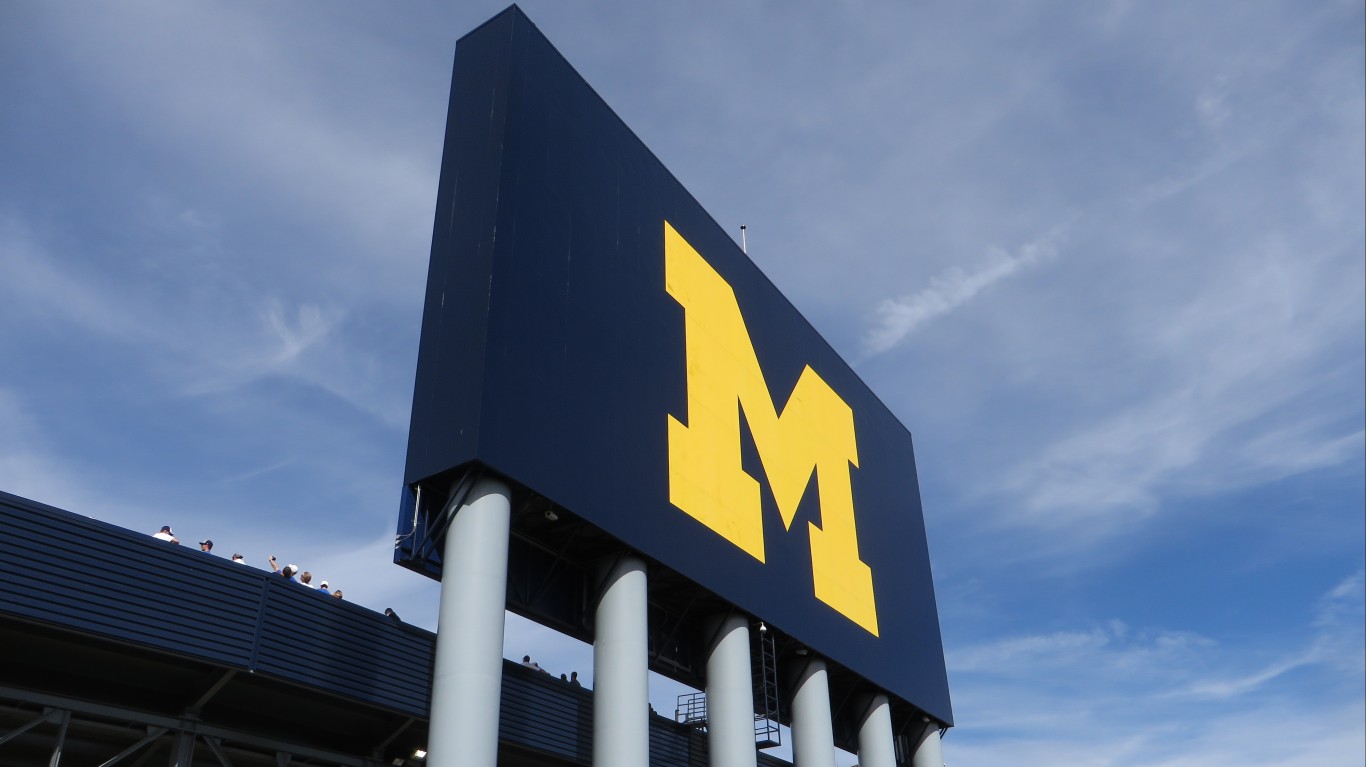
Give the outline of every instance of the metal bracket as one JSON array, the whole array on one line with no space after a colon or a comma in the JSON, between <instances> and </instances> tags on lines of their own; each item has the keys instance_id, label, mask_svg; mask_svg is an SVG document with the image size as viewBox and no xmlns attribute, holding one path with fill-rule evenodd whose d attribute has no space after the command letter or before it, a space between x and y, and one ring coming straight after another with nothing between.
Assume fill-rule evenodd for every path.
<instances>
[{"instance_id":1,"label":"metal bracket","mask_svg":"<svg viewBox=\"0 0 1366 767\"><path fill-rule=\"evenodd\" d=\"M455 515L464 504L480 475L480 471L472 466L464 472L452 489L451 495L434 520L429 517L427 527L413 553L413 559L425 562L434 552L437 541L443 538ZM415 510L415 530L411 535L416 534L416 517L422 513L418 506Z\"/></svg>"}]
</instances>

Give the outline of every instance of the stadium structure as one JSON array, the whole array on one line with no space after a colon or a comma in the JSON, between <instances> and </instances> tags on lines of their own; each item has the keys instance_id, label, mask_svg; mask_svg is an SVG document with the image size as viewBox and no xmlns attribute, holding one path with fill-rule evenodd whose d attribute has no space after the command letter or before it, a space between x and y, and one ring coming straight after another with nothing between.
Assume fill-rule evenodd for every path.
<instances>
[{"instance_id":1,"label":"stadium structure","mask_svg":"<svg viewBox=\"0 0 1366 767\"><path fill-rule=\"evenodd\" d=\"M0 491L0 767L152 765L239 767L326 765L333 767L422 767L428 739L428 701L435 635L352 603L334 599L270 573ZM499 701L499 764L508 767L556 767L590 764L593 694L512 662L503 662ZM706 765L705 735L666 716L650 716L651 767ZM61 566L54 566L53 541L62 541ZM782 760L762 757L764 767L778 767Z\"/></svg>"},{"instance_id":2,"label":"stadium structure","mask_svg":"<svg viewBox=\"0 0 1366 767\"><path fill-rule=\"evenodd\" d=\"M787 737L801 767L834 767L836 747L857 752L862 767L942 767L940 740L953 721L910 433L515 5L460 39L456 47L394 561L441 582L439 629L435 635L257 571L17 497L0 495L0 765L37 763L216 765L292 764L508 767L543 765L750 767L785 763L765 751ZM502 659L504 617L509 610L594 646L593 690L574 687ZM649 670L701 691L681 698L672 717L655 715L647 700ZM53 577L44 540L70 542L63 578Z\"/></svg>"}]
</instances>

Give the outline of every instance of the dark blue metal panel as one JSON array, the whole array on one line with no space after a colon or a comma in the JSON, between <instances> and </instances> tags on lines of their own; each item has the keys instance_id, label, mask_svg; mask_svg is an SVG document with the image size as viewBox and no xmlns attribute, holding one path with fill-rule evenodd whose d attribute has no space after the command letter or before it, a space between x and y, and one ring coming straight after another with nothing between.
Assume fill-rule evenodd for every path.
<instances>
[{"instance_id":1,"label":"dark blue metal panel","mask_svg":"<svg viewBox=\"0 0 1366 767\"><path fill-rule=\"evenodd\" d=\"M511 662L505 662L500 713L500 734L506 741L586 764L590 763L592 754L592 722L593 710L591 693L583 688L575 688L546 673L527 668Z\"/></svg>"},{"instance_id":2,"label":"dark blue metal panel","mask_svg":"<svg viewBox=\"0 0 1366 767\"><path fill-rule=\"evenodd\" d=\"M337 600L260 570L0 492L0 613L111 638L307 685L414 716L426 716L434 635L395 623L360 606Z\"/></svg>"},{"instance_id":3,"label":"dark blue metal panel","mask_svg":"<svg viewBox=\"0 0 1366 767\"><path fill-rule=\"evenodd\" d=\"M454 474L474 465L501 474L635 549L905 701L950 724L952 718L911 434L522 13L514 7L461 40L457 48L404 482L439 494ZM860 560L871 568L879 632L861 627L814 597L812 554L805 523L825 524L813 477L788 533L750 443L745 468L761 488L766 562L744 552L670 503L668 417L689 423L685 310L665 289L665 221L670 223L733 290L774 406L781 411L807 365L850 407L857 437L857 465L848 467ZM401 548L397 560L438 577L439 563ZM405 496L398 533L412 530L412 497Z\"/></svg>"},{"instance_id":4,"label":"dark blue metal panel","mask_svg":"<svg viewBox=\"0 0 1366 767\"><path fill-rule=\"evenodd\" d=\"M434 634L394 622L363 609L355 609L331 597L276 577L268 582L270 593L263 622L261 648L254 670L334 692L378 703L415 716L427 715Z\"/></svg>"},{"instance_id":5,"label":"dark blue metal panel","mask_svg":"<svg viewBox=\"0 0 1366 767\"><path fill-rule=\"evenodd\" d=\"M262 576L209 555L0 493L0 611L213 661L245 669L250 655Z\"/></svg>"},{"instance_id":6,"label":"dark blue metal panel","mask_svg":"<svg viewBox=\"0 0 1366 767\"><path fill-rule=\"evenodd\" d=\"M442 165L460 168L460 172L440 174L432 246L443 251L459 246L466 257L458 260L450 259L430 265L426 293L426 307L441 307L440 311L424 311L414 398L428 418L423 428L410 431L408 472L421 478L435 475L475 458L486 353L491 261L495 252L497 196L487 193L500 187L510 71L510 51L505 42L513 33L514 14L504 13L458 41L449 102L482 117L476 121L448 118Z\"/></svg>"},{"instance_id":7,"label":"dark blue metal panel","mask_svg":"<svg viewBox=\"0 0 1366 767\"><path fill-rule=\"evenodd\" d=\"M652 717L650 725L650 767L664 767L674 765L706 765L709 759L705 734L691 728L683 728L668 720Z\"/></svg>"}]
</instances>

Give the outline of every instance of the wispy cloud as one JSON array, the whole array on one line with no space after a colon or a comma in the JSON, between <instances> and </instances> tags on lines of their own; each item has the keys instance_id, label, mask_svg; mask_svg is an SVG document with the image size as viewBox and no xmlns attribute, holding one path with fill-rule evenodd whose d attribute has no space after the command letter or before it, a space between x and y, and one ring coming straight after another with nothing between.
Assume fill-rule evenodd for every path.
<instances>
[{"instance_id":1,"label":"wispy cloud","mask_svg":"<svg viewBox=\"0 0 1366 767\"><path fill-rule=\"evenodd\" d=\"M863 345L865 353L870 356L888 351L927 322L963 306L985 290L1019 272L1056 256L1064 238L1065 228L1059 227L1011 253L999 248L991 250L984 261L972 270L952 267L931 278L928 287L901 298L884 300L877 308L877 322L865 335Z\"/></svg>"},{"instance_id":2,"label":"wispy cloud","mask_svg":"<svg viewBox=\"0 0 1366 767\"><path fill-rule=\"evenodd\" d=\"M146 264L121 264L116 268L87 268L83 256L62 251L54 236L35 233L14 215L0 215L0 315L12 326L43 326L85 355L87 349L112 347L131 351L126 364L145 366L151 388L169 396L223 394L269 376L287 376L325 390L398 429L406 423L405 395L378 391L392 371L375 360L373 350L357 348L355 336L338 333L349 317L339 305L313 302L296 294L264 293L238 275L226 279L214 259L190 250L215 247L197 236L206 214L186 209L165 215L164 224L189 243L163 242L144 256Z\"/></svg>"},{"instance_id":3,"label":"wispy cloud","mask_svg":"<svg viewBox=\"0 0 1366 767\"><path fill-rule=\"evenodd\" d=\"M1360 426L1359 369L1337 355L1360 342L1359 288L1351 288L1329 258L1317 263L1314 254L1299 254L1299 268L1290 269L1291 254L1274 246L1245 260L1183 307L1151 319L1143 343L1131 345L1130 354L1149 369L1167 371L1127 403L1121 398L1127 382L1110 379L1102 368L1074 374L1100 391L1113 387L1109 412L1060 431L1052 442L1001 474L998 489L1021 501L1011 504L1013 522L1054 528L1087 520L1106 526L1121 522L1115 512L1146 514L1159 508L1162 497L1206 495L1254 485L1356 459L1366 447L1366 435ZM1362 273L1359 263L1348 271Z\"/></svg>"},{"instance_id":4,"label":"wispy cloud","mask_svg":"<svg viewBox=\"0 0 1366 767\"><path fill-rule=\"evenodd\" d=\"M1293 669L1316 664L1330 670L1362 674L1361 642L1363 635L1363 572L1356 572L1313 601L1315 606L1310 623L1299 628L1307 638L1267 664L1257 664L1255 655L1243 656L1241 648L1225 645L1208 636L1187 631L1149 628L1135 629L1115 618L1088 628L1002 638L948 650L949 669L955 674L1021 678L1050 675L1061 685L1133 685L1154 696L1187 696L1227 699L1249 693Z\"/></svg>"},{"instance_id":5,"label":"wispy cloud","mask_svg":"<svg viewBox=\"0 0 1366 767\"><path fill-rule=\"evenodd\" d=\"M215 393L238 387L268 375L295 375L308 381L315 378L303 363L308 355L328 343L333 332L343 318L340 311L307 303L289 306L279 299L272 299L257 311L256 327L238 326L237 332L220 335L211 354L204 355L198 368L200 373L187 387L187 392L193 394Z\"/></svg>"},{"instance_id":6,"label":"wispy cloud","mask_svg":"<svg viewBox=\"0 0 1366 767\"><path fill-rule=\"evenodd\" d=\"M272 358L273 363L280 365L287 365L293 362L306 350L326 337L337 322L337 312L326 312L320 307L310 304L298 306L291 321L282 305L276 303L271 306L266 315L267 322L279 341L279 348Z\"/></svg>"},{"instance_id":7,"label":"wispy cloud","mask_svg":"<svg viewBox=\"0 0 1366 767\"><path fill-rule=\"evenodd\" d=\"M1112 262L1121 279L1107 286L1106 303L1086 303L1090 313L1059 321L1051 307L1037 304L1016 315L1021 324L1060 330L1059 334L1027 333L1035 354L1048 353L1052 368L1044 373L1058 418L1030 436L1028 454L996 475L1007 524L1071 530L1082 545L1161 509L1165 499L1214 495L1356 460L1366 447L1366 435L1361 428L1360 367L1362 293L1361 228L1336 217L1321 221L1274 219L1191 228L1190 242L1135 234L1132 259ZM1234 178L1219 177L1211 189L1193 190L1184 181L1168 191L1216 211L1221 204L1250 214L1275 208L1281 196L1275 188L1237 189ZM1152 217L1163 218L1169 209L1150 199L1136 207L1131 200L1114 208L1124 215L1107 224L1120 230ZM1360 195L1358 176L1326 174L1344 196ZM1221 239L1220 251L1199 252L1212 232ZM1206 198L1220 189L1226 201L1217 205ZM1266 162L1265 147L1247 156ZM1198 261L1171 256L1199 253ZM1158 206L1140 215L1134 211L1147 205ZM1317 163L1320 150L1307 147Z\"/></svg>"},{"instance_id":8,"label":"wispy cloud","mask_svg":"<svg viewBox=\"0 0 1366 767\"><path fill-rule=\"evenodd\" d=\"M948 665L954 673L982 673L994 676L1030 677L1056 672L1064 674L1075 684L1084 677L1096 680L1103 678L1116 679L1148 674L1157 668L1192 665L1198 657L1218 646L1214 640L1191 632L1131 628L1122 621L1111 619L1100 625L1084 629L1004 638L982 644L948 650Z\"/></svg>"},{"instance_id":9,"label":"wispy cloud","mask_svg":"<svg viewBox=\"0 0 1366 767\"><path fill-rule=\"evenodd\" d=\"M0 386L0 490L43 503L108 521L130 518L135 501L108 493L108 486L100 486L98 478L103 470L62 452L58 443L49 438L49 429L42 413L36 412L21 393Z\"/></svg>"},{"instance_id":10,"label":"wispy cloud","mask_svg":"<svg viewBox=\"0 0 1366 767\"><path fill-rule=\"evenodd\" d=\"M409 286L422 278L437 171L429 157L439 153L445 92L439 86L430 99L418 99L408 88L393 88L392 78L407 76L414 62L379 39L336 24L334 18L314 19L315 32L358 37L366 55L332 37L332 44L311 46L304 56L290 24L229 3L168 9L156 3L134 2L113 10L93 7L79 19L52 13L48 21L56 43L70 52L69 65L102 106L106 120L132 131L134 141L156 146L186 172L218 177L222 186L249 185L259 205L290 211L292 218L327 221L311 246L318 247L325 236L366 245L330 251L329 260L386 267L374 270L372 280L384 280L393 292L414 299L421 294ZM428 126L424 141L377 141L371 128L376 120L407 126L417 122ZM441 75L423 70L433 86L442 83ZM184 69L164 66L167 61L194 62ZM225 210L229 224L247 210ZM363 103L355 94L363 88L371 93ZM254 40L248 48L231 42L244 39Z\"/></svg>"},{"instance_id":11,"label":"wispy cloud","mask_svg":"<svg viewBox=\"0 0 1366 767\"><path fill-rule=\"evenodd\" d=\"M92 270L62 267L65 262L41 236L25 223L17 212L0 210L0 308L0 317L5 317L17 327L20 323L35 323L63 334L73 328L116 342L133 343L147 340L152 331L139 311L108 286L101 286Z\"/></svg>"},{"instance_id":12,"label":"wispy cloud","mask_svg":"<svg viewBox=\"0 0 1366 767\"><path fill-rule=\"evenodd\" d=\"M1219 700L1224 700L1244 695L1289 672L1318 661L1316 654L1311 650L1292 657L1286 658L1248 674L1234 678L1202 681L1185 690L1179 692L1183 694Z\"/></svg>"},{"instance_id":13,"label":"wispy cloud","mask_svg":"<svg viewBox=\"0 0 1366 767\"><path fill-rule=\"evenodd\" d=\"M86 499L72 496L70 484L64 476L67 472L52 456L33 417L28 413L20 397L13 391L0 388L0 454L0 490L40 500L49 504L80 503Z\"/></svg>"},{"instance_id":14,"label":"wispy cloud","mask_svg":"<svg viewBox=\"0 0 1366 767\"><path fill-rule=\"evenodd\" d=\"M1021 717L1034 723L1034 728L982 738L951 730L944 749L949 767L994 767L1005 763L1017 767L1225 767L1360 767L1365 740L1362 723L1366 710L1358 703L1308 702L1302 707L1285 711L1271 707L1201 712L1190 720L1154 720L1136 707L1117 711L1115 720L1099 722L1084 717L1084 711L1065 704L1050 710L1013 700L1021 709Z\"/></svg>"},{"instance_id":15,"label":"wispy cloud","mask_svg":"<svg viewBox=\"0 0 1366 767\"><path fill-rule=\"evenodd\" d=\"M954 689L956 719L972 732L971 745L946 751L954 765L1018 764L1023 765L1088 764L1122 767L1144 765L1306 765L1316 763L1253 723L1268 715L1303 717L1303 725L1329 738L1313 748L1317 763L1347 766L1366 732L1359 718L1362 701L1351 693L1362 678L1362 572L1347 577L1317 599L1308 624L1286 627L1301 635L1301 641L1268 660L1264 648L1179 630L1136 629L1114 619L1082 629L1005 637L948 651L949 670ZM1316 686L1279 684L1293 672L1335 682ZM1324 726L1329 720L1342 730Z\"/></svg>"}]
</instances>

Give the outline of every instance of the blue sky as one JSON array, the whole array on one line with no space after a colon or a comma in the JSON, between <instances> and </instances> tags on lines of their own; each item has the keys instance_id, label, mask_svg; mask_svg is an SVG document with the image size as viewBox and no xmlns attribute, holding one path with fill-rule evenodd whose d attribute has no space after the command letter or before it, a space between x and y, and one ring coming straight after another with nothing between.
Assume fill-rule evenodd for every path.
<instances>
[{"instance_id":1,"label":"blue sky","mask_svg":"<svg viewBox=\"0 0 1366 767\"><path fill-rule=\"evenodd\" d=\"M1361 766L1366 751L1363 616L1366 177L1362 2L719 3L545 2L521 7L727 230L747 224L751 256L914 432L957 726L944 743L948 765ZM434 628L435 585L390 564L454 40L504 7L483 1L10 3L0 17L0 489L142 531L172 523L185 541L207 536L262 567L271 552L329 578L356 601ZM531 652L555 672L588 668L588 648L514 619L507 653ZM655 707L671 711L673 688L654 687Z\"/></svg>"}]
</instances>

